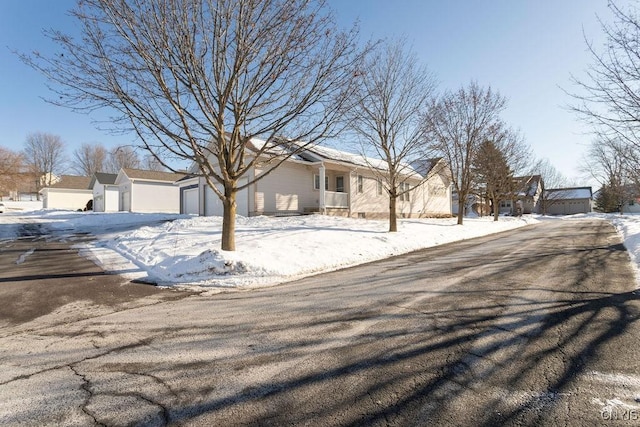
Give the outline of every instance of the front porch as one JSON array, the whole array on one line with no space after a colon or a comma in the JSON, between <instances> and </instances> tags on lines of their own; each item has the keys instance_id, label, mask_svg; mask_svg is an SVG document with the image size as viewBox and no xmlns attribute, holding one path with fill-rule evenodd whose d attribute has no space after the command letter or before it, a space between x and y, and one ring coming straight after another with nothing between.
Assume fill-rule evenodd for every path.
<instances>
[{"instance_id":1,"label":"front porch","mask_svg":"<svg viewBox=\"0 0 640 427\"><path fill-rule=\"evenodd\" d=\"M305 212L313 212L328 213L327 210L344 210L347 216L350 205L349 194L351 185L350 182L350 170L345 170L335 169L327 170L323 164L320 164L317 174L314 174L314 191L318 192L317 206L309 206L305 207ZM319 184L324 182L324 186Z\"/></svg>"}]
</instances>

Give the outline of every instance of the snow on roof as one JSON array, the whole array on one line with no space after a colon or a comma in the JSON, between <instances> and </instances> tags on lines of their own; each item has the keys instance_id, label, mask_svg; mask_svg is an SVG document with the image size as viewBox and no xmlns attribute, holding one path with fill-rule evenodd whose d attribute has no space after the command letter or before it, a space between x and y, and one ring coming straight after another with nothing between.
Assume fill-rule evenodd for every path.
<instances>
[{"instance_id":1,"label":"snow on roof","mask_svg":"<svg viewBox=\"0 0 640 427\"><path fill-rule=\"evenodd\" d=\"M316 162L324 160L364 167L370 167L384 171L388 169L386 161L380 159L369 157L324 146L316 145L311 145L302 151L291 156L291 159L312 162ZM304 144L294 141L286 141L288 142L273 143L266 151L271 154L280 155L287 155ZM415 175L420 176L420 173L412 166L408 164L402 164L401 174L406 175ZM267 144L264 140L253 138L250 140L256 150L260 150Z\"/></svg>"},{"instance_id":2,"label":"snow on roof","mask_svg":"<svg viewBox=\"0 0 640 427\"><path fill-rule=\"evenodd\" d=\"M530 175L528 176L515 177L514 179L519 190L517 195L523 197L534 197L538 190L541 180L541 175Z\"/></svg>"},{"instance_id":3,"label":"snow on roof","mask_svg":"<svg viewBox=\"0 0 640 427\"><path fill-rule=\"evenodd\" d=\"M575 188L548 189L546 191L547 194L546 199L589 199L592 197L592 187L577 187Z\"/></svg>"}]
</instances>

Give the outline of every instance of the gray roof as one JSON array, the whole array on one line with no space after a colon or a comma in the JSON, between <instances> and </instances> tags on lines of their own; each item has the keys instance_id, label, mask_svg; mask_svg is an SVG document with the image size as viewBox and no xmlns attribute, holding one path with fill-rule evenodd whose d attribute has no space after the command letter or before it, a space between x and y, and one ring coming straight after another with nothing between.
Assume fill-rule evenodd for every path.
<instances>
[{"instance_id":1,"label":"gray roof","mask_svg":"<svg viewBox=\"0 0 640 427\"><path fill-rule=\"evenodd\" d=\"M171 173L173 172L156 171L133 169L126 168L122 169L129 178L132 179L152 181L171 182L175 182L183 178L184 178L185 174Z\"/></svg>"},{"instance_id":2,"label":"gray roof","mask_svg":"<svg viewBox=\"0 0 640 427\"><path fill-rule=\"evenodd\" d=\"M546 198L549 199L559 200L584 199L592 199L592 187L574 187L570 188L546 189Z\"/></svg>"},{"instance_id":3,"label":"gray roof","mask_svg":"<svg viewBox=\"0 0 640 427\"><path fill-rule=\"evenodd\" d=\"M82 176L62 175L60 180L48 188L71 189L84 190L88 190L91 188L89 186L91 179L90 177Z\"/></svg>"},{"instance_id":4,"label":"gray roof","mask_svg":"<svg viewBox=\"0 0 640 427\"><path fill-rule=\"evenodd\" d=\"M105 173L100 172L96 172L94 175L95 180L102 184L115 184L116 178L117 178L117 174Z\"/></svg>"}]
</instances>

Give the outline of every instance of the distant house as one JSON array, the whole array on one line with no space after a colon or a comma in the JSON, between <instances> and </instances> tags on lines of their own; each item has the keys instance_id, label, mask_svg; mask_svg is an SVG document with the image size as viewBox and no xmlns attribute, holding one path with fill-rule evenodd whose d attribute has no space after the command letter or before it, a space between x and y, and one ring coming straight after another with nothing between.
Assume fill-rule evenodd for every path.
<instances>
[{"instance_id":1,"label":"distant house","mask_svg":"<svg viewBox=\"0 0 640 427\"><path fill-rule=\"evenodd\" d=\"M593 193L593 202L594 210L605 212L640 213L640 191L637 185L633 184L626 184L613 188L608 186L602 187Z\"/></svg>"},{"instance_id":2,"label":"distant house","mask_svg":"<svg viewBox=\"0 0 640 427\"><path fill-rule=\"evenodd\" d=\"M56 183L44 188L40 190L43 202L43 208L48 209L71 209L73 210L84 209L93 196L89 186L91 178L83 176L62 175Z\"/></svg>"},{"instance_id":3,"label":"distant house","mask_svg":"<svg viewBox=\"0 0 640 427\"><path fill-rule=\"evenodd\" d=\"M178 186L174 185L175 182L182 179L186 175L167 172L142 170L134 169L124 168L119 171L114 183L118 187L119 197L118 211L141 212L180 213L180 190Z\"/></svg>"},{"instance_id":4,"label":"distant house","mask_svg":"<svg viewBox=\"0 0 640 427\"><path fill-rule=\"evenodd\" d=\"M96 172L92 178L89 187L92 191L93 197L93 210L96 212L114 212L119 210L119 190L115 182L118 175L106 173Z\"/></svg>"},{"instance_id":5,"label":"distant house","mask_svg":"<svg viewBox=\"0 0 640 427\"><path fill-rule=\"evenodd\" d=\"M514 177L514 185L515 191L513 195L500 202L499 212L502 214L516 214L516 205L519 200L522 204L523 214L542 213L543 209L543 205L544 181L540 175L530 175L528 176Z\"/></svg>"},{"instance_id":6,"label":"distant house","mask_svg":"<svg viewBox=\"0 0 640 427\"><path fill-rule=\"evenodd\" d=\"M546 189L544 200L545 208L545 213L551 215L568 215L591 212L593 204L593 196L591 187L574 187L570 188Z\"/></svg>"},{"instance_id":7,"label":"distant house","mask_svg":"<svg viewBox=\"0 0 640 427\"><path fill-rule=\"evenodd\" d=\"M237 196L237 214L246 216L263 215L291 215L316 212L331 215L360 218L388 218L389 199L381 179L386 172L384 163L377 159L365 158L360 155L325 147L314 146L292 156L263 178L240 191ZM420 171L407 165L403 186L411 187L417 185L415 189L399 198L397 204L398 216L404 217L451 216L451 193L444 163L441 159L420 165ZM203 215L222 215L222 204L219 198L207 185L202 177L192 176L177 182L181 192L181 212ZM268 169L258 166L249 171L248 179L252 180ZM294 143L288 141L286 145L274 145L273 151L285 153ZM252 139L252 149L256 151L266 142ZM239 185L247 184L246 178ZM376 167L372 172L371 165Z\"/></svg>"}]
</instances>

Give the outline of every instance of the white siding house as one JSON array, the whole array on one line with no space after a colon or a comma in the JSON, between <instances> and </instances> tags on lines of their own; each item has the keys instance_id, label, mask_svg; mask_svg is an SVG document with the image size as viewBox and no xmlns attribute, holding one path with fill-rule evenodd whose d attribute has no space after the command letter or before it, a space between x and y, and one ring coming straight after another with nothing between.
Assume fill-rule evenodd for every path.
<instances>
[{"instance_id":1,"label":"white siding house","mask_svg":"<svg viewBox=\"0 0 640 427\"><path fill-rule=\"evenodd\" d=\"M180 193L179 197L180 201L180 213L204 216L223 216L223 210L222 202L216 194L207 184L203 177L187 176L176 182ZM236 211L237 215L245 216L249 215L248 208L249 204L248 195L248 190L245 189L238 192L236 196L237 209ZM238 183L241 185L246 182L245 178ZM222 186L218 186L219 191L223 192Z\"/></svg>"},{"instance_id":2,"label":"white siding house","mask_svg":"<svg viewBox=\"0 0 640 427\"><path fill-rule=\"evenodd\" d=\"M93 211L98 212L115 212L119 210L119 190L115 182L118 175L116 174L100 173L95 173L91 180L90 187L92 189L93 199Z\"/></svg>"},{"instance_id":3,"label":"white siding house","mask_svg":"<svg viewBox=\"0 0 640 427\"><path fill-rule=\"evenodd\" d=\"M88 202L92 199L92 191L89 187L90 177L62 175L59 181L52 185L44 188L40 190L43 202L43 208L48 209L59 209L82 210L86 207Z\"/></svg>"},{"instance_id":4,"label":"white siding house","mask_svg":"<svg viewBox=\"0 0 640 427\"><path fill-rule=\"evenodd\" d=\"M346 217L377 218L388 217L389 198L381 179L385 172L380 160L366 159L359 155L324 147L315 146L291 157L261 179L240 192L237 199L239 215L290 215L316 212ZM397 202L398 215L406 217L451 216L451 192L443 160L429 162L416 169L407 167L407 174L403 178L408 188L416 187L406 195L401 196ZM181 212L203 215L222 215L222 203L212 190L207 188L203 177L192 177L176 183L181 187ZM248 173L250 181L269 170L265 167L255 167ZM252 140L255 147L260 147L265 142ZM372 170L370 164L381 165L380 169Z\"/></svg>"},{"instance_id":5,"label":"white siding house","mask_svg":"<svg viewBox=\"0 0 640 427\"><path fill-rule=\"evenodd\" d=\"M180 190L174 183L184 177L184 175L167 172L152 171L123 168L118 174L115 181L119 192L119 211L125 211L136 212L179 213L181 209L180 202Z\"/></svg>"}]
</instances>

